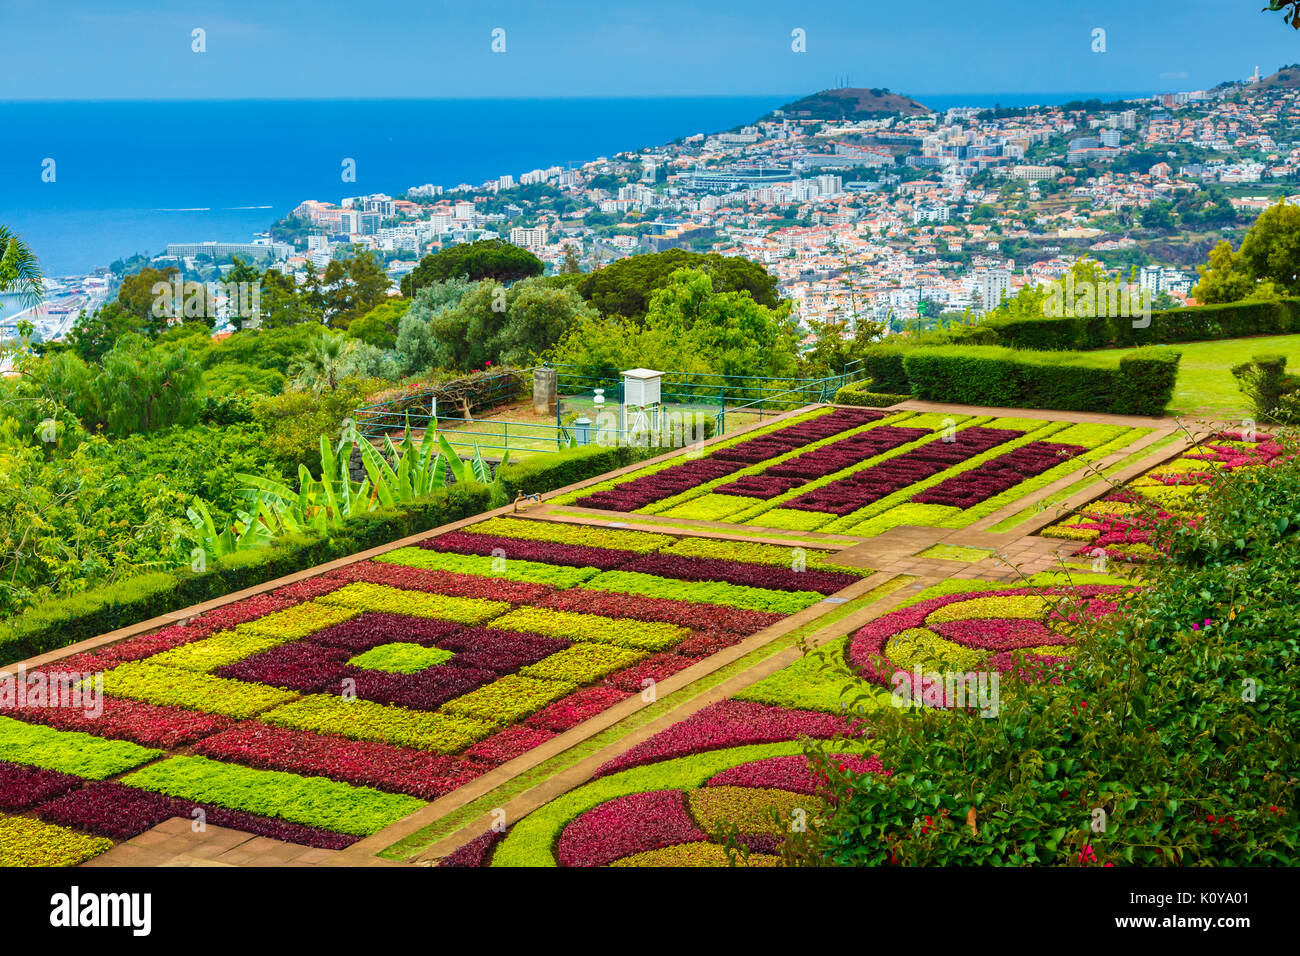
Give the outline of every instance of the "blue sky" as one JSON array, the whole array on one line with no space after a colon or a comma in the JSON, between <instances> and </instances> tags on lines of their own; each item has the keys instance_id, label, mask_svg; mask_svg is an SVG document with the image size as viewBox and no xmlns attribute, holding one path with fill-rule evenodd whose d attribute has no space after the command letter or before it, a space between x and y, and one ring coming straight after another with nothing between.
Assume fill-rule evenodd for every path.
<instances>
[{"instance_id":1,"label":"blue sky","mask_svg":"<svg viewBox=\"0 0 1300 956\"><path fill-rule=\"evenodd\" d=\"M937 0L904 2L873 0L746 0L742 2L577 0L370 0L363 2L252 0L153 2L148 0L0 0L0 99L47 99L719 95L803 93L833 85L836 77L848 74L855 86L881 86L908 93L1112 91L1154 92L1200 88L1300 60L1300 34L1282 23L1279 15L1259 12L1264 0ZM791 30L806 30L807 53L791 52ZM505 54L490 52L492 29L505 29ZM1106 52L1091 52L1093 28L1106 30ZM206 53L191 51L193 29L206 30Z\"/></svg>"}]
</instances>

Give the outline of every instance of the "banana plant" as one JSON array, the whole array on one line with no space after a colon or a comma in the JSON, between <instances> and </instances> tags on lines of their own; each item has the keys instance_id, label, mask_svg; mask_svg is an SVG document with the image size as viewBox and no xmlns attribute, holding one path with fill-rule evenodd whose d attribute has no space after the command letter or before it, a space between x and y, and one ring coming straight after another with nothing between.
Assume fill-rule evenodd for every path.
<instances>
[{"instance_id":1,"label":"banana plant","mask_svg":"<svg viewBox=\"0 0 1300 956\"><path fill-rule=\"evenodd\" d=\"M260 547L268 543L272 539L273 525L259 500L258 510L252 514L241 510L236 513L236 520L231 527L218 532L206 503L201 499L195 498L193 506L187 508L186 513L194 528L193 540L205 554L215 559L240 551Z\"/></svg>"}]
</instances>

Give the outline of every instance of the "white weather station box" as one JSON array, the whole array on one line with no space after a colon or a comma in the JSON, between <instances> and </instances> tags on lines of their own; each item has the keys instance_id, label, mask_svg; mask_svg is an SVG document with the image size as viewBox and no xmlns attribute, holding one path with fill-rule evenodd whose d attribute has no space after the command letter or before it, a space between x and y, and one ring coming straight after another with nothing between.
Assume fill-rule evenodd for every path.
<instances>
[{"instance_id":1,"label":"white weather station box","mask_svg":"<svg viewBox=\"0 0 1300 956\"><path fill-rule=\"evenodd\" d=\"M625 406L644 408L659 405L661 400L661 386L662 372L641 368L626 371L622 373L624 384L624 402Z\"/></svg>"}]
</instances>

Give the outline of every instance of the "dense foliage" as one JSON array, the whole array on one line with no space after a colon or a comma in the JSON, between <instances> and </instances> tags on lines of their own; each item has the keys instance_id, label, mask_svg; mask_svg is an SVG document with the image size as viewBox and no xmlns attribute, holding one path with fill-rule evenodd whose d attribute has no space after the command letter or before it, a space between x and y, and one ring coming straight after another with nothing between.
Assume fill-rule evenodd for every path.
<instances>
[{"instance_id":1,"label":"dense foliage","mask_svg":"<svg viewBox=\"0 0 1300 956\"><path fill-rule=\"evenodd\" d=\"M836 798L823 828L794 835L787 848L791 862L805 865L1047 864L1070 865L1286 864L1298 843L1296 778L1300 697L1295 675L1300 609L1291 598L1300 582L1300 464L1293 458L1276 467L1245 469L1217 482L1200 525L1179 524L1167 534L1171 560L1147 571L1146 587L1126 600L1121 613L1095 620L1080 616L1079 655L1059 683L1005 684L997 719L930 708L882 710L870 723L889 775L840 773L824 747L818 758Z\"/></svg>"}]
</instances>

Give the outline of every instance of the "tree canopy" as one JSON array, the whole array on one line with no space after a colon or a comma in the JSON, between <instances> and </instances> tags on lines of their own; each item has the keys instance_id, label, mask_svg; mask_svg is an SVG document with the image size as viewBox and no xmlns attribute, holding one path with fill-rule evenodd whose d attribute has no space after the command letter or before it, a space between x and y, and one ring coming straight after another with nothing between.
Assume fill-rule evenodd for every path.
<instances>
[{"instance_id":1,"label":"tree canopy","mask_svg":"<svg viewBox=\"0 0 1300 956\"><path fill-rule=\"evenodd\" d=\"M699 253L673 248L664 252L629 256L588 274L577 285L578 291L604 314L639 319L645 315L653 292L667 285L672 274L680 269L693 269L709 274L715 292L747 292L757 304L770 308L778 306L777 280L761 265L743 257L730 257L715 253Z\"/></svg>"},{"instance_id":2,"label":"tree canopy","mask_svg":"<svg viewBox=\"0 0 1300 956\"><path fill-rule=\"evenodd\" d=\"M429 284L457 278L475 281L490 279L506 283L543 274L545 267L541 260L527 250L498 238L454 245L427 256L401 281L402 295L410 297Z\"/></svg>"}]
</instances>

